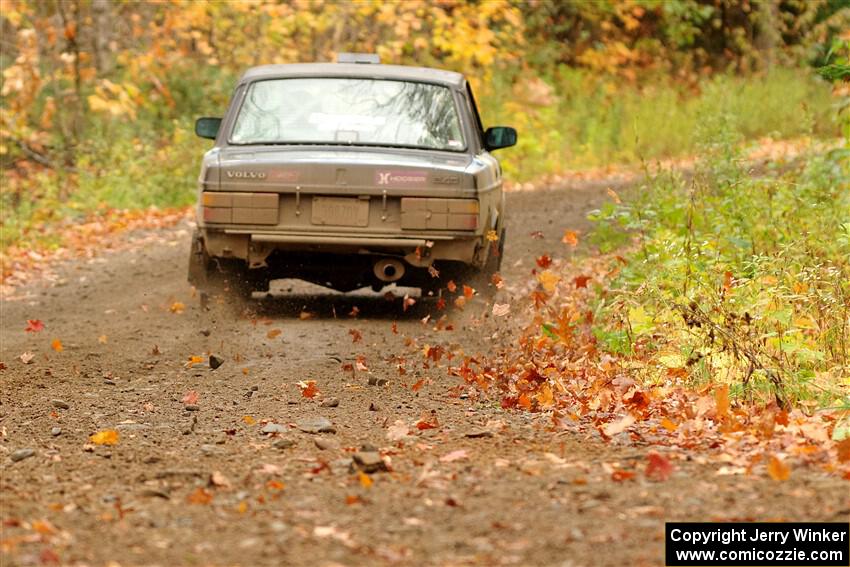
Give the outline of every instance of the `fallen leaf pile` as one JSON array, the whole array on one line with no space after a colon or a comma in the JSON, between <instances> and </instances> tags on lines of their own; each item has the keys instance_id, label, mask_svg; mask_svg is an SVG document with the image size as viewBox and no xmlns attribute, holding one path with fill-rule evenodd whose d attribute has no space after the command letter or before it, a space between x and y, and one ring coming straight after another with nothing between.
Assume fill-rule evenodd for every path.
<instances>
[{"instance_id":1,"label":"fallen leaf pile","mask_svg":"<svg viewBox=\"0 0 850 567\"><path fill-rule=\"evenodd\" d=\"M151 208L139 210L107 210L93 214L83 221L70 217L61 222L51 222L31 227L21 240L27 244L21 246L13 245L0 252L0 296L6 299L15 299L15 289L24 283L49 275L53 265L60 261L75 258L96 256L106 249L118 250L138 244L123 238L123 233L130 230L167 228L192 217L192 208L164 209ZM51 238L42 245L38 244L40 234L50 234ZM162 235L152 234L144 238L161 239Z\"/></svg>"},{"instance_id":2,"label":"fallen leaf pile","mask_svg":"<svg viewBox=\"0 0 850 567\"><path fill-rule=\"evenodd\" d=\"M612 264L622 263L621 258L603 256L566 264L555 270L547 259L538 259L537 266L549 268L536 274L526 301L514 301L510 311L523 326L494 356L463 357L463 362L450 367L449 372L477 388L484 395L497 398L503 407L551 414L552 429L591 433L616 444L645 444L668 447L673 451L712 449L721 465L717 474L766 474L777 482L788 479L794 466L813 466L850 480L850 440L832 435L844 417L840 409L817 411L812 416L797 408L782 408L774 401L731 400L728 384L716 383L696 388L689 384L687 368L669 374L665 382L649 383L640 380L640 368L658 362L642 359L640 353L628 356L602 352L593 333L593 303L599 292L586 282L603 285L613 277ZM668 459L656 453L650 454L645 475L652 480L664 481L674 471ZM624 471L613 471L612 477L623 482L629 475ZM563 241L572 246L575 234L568 230ZM499 304L493 306L493 314L497 316L508 310ZM416 425L420 430L431 426L425 417Z\"/></svg>"}]
</instances>

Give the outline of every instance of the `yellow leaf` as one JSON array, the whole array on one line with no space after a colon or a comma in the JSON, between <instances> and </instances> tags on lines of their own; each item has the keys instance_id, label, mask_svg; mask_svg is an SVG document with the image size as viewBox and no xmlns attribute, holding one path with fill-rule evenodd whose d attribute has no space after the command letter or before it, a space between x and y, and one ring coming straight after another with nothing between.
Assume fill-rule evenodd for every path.
<instances>
[{"instance_id":1,"label":"yellow leaf","mask_svg":"<svg viewBox=\"0 0 850 567\"><path fill-rule=\"evenodd\" d=\"M573 230L565 230L562 238L562 242L569 245L573 247L577 246L579 241L578 236L578 232Z\"/></svg>"},{"instance_id":2,"label":"yellow leaf","mask_svg":"<svg viewBox=\"0 0 850 567\"><path fill-rule=\"evenodd\" d=\"M192 367L193 365L202 363L205 359L201 356L190 356L186 365L188 367Z\"/></svg>"},{"instance_id":3,"label":"yellow leaf","mask_svg":"<svg viewBox=\"0 0 850 567\"><path fill-rule=\"evenodd\" d=\"M101 344L106 344L108 341L107 335L102 335L98 337L98 342Z\"/></svg>"},{"instance_id":4,"label":"yellow leaf","mask_svg":"<svg viewBox=\"0 0 850 567\"><path fill-rule=\"evenodd\" d=\"M490 241L491 242L496 242L499 240L499 236L495 230L489 230L486 234L485 236L486 240Z\"/></svg>"},{"instance_id":5,"label":"yellow leaf","mask_svg":"<svg viewBox=\"0 0 850 567\"><path fill-rule=\"evenodd\" d=\"M270 329L267 334L267 338L272 339L273 339L280 335L283 332L279 329Z\"/></svg>"},{"instance_id":6,"label":"yellow leaf","mask_svg":"<svg viewBox=\"0 0 850 567\"><path fill-rule=\"evenodd\" d=\"M558 275L549 270L544 270L538 274L537 278L540 283L547 292L552 293L555 291L557 285L561 279Z\"/></svg>"},{"instance_id":7,"label":"yellow leaf","mask_svg":"<svg viewBox=\"0 0 850 567\"><path fill-rule=\"evenodd\" d=\"M237 512L240 514L244 514L248 511L248 506L247 502L243 500L244 501L241 501L237 507Z\"/></svg>"},{"instance_id":8,"label":"yellow leaf","mask_svg":"<svg viewBox=\"0 0 850 567\"><path fill-rule=\"evenodd\" d=\"M55 532L55 529L49 521L45 520L37 520L32 522L32 529L37 532L43 535L49 535Z\"/></svg>"},{"instance_id":9,"label":"yellow leaf","mask_svg":"<svg viewBox=\"0 0 850 567\"><path fill-rule=\"evenodd\" d=\"M554 398L552 390L549 384L544 384L540 389L536 396L538 403L541 407L548 407L552 406L554 402Z\"/></svg>"},{"instance_id":10,"label":"yellow leaf","mask_svg":"<svg viewBox=\"0 0 850 567\"><path fill-rule=\"evenodd\" d=\"M371 477L367 474L359 470L358 474L358 478L360 483L363 488L370 488L374 482Z\"/></svg>"},{"instance_id":11,"label":"yellow leaf","mask_svg":"<svg viewBox=\"0 0 850 567\"><path fill-rule=\"evenodd\" d=\"M729 386L726 384L722 384L715 392L715 398L717 414L719 418L725 417L728 413L730 405L729 396Z\"/></svg>"},{"instance_id":12,"label":"yellow leaf","mask_svg":"<svg viewBox=\"0 0 850 567\"><path fill-rule=\"evenodd\" d=\"M57 352L62 352L64 349L62 343L59 339L54 339L51 344L52 349L56 351Z\"/></svg>"},{"instance_id":13,"label":"yellow leaf","mask_svg":"<svg viewBox=\"0 0 850 567\"><path fill-rule=\"evenodd\" d=\"M90 436L89 440L93 443L97 445L116 445L119 441L119 433L114 430L104 430Z\"/></svg>"},{"instance_id":14,"label":"yellow leaf","mask_svg":"<svg viewBox=\"0 0 850 567\"><path fill-rule=\"evenodd\" d=\"M253 417L249 415L245 415L242 419L243 422L248 425L253 425L256 423Z\"/></svg>"},{"instance_id":15,"label":"yellow leaf","mask_svg":"<svg viewBox=\"0 0 850 567\"><path fill-rule=\"evenodd\" d=\"M663 428L671 432L673 432L677 429L678 425L669 419L665 417L664 419L663 417L660 423Z\"/></svg>"},{"instance_id":16,"label":"yellow leaf","mask_svg":"<svg viewBox=\"0 0 850 567\"><path fill-rule=\"evenodd\" d=\"M174 302L170 307L170 311L173 313L178 314L182 313L185 309L185 305L181 302Z\"/></svg>"},{"instance_id":17,"label":"yellow leaf","mask_svg":"<svg viewBox=\"0 0 850 567\"><path fill-rule=\"evenodd\" d=\"M777 457L772 455L767 466L767 472L772 479L776 481L785 481L789 479L790 475L790 467Z\"/></svg>"}]
</instances>

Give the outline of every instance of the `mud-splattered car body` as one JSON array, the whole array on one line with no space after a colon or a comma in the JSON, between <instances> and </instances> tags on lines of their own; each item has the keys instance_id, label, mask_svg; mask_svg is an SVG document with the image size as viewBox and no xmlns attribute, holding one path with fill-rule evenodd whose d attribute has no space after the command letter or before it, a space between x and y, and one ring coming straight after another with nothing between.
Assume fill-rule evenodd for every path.
<instances>
[{"instance_id":1,"label":"mud-splattered car body","mask_svg":"<svg viewBox=\"0 0 850 567\"><path fill-rule=\"evenodd\" d=\"M198 182L197 231L191 249L189 280L200 287L223 275L245 292L267 289L270 279L300 278L343 291L371 285L376 290L391 283L435 289L451 274L468 269L484 274L498 269L505 214L501 167L490 151L515 144L517 132L504 126L484 131L469 84L461 74L433 69L374 64L328 63L257 66L247 71L239 81L223 119L203 118L196 123L196 134L216 140L213 148L204 155Z\"/></svg>"}]
</instances>

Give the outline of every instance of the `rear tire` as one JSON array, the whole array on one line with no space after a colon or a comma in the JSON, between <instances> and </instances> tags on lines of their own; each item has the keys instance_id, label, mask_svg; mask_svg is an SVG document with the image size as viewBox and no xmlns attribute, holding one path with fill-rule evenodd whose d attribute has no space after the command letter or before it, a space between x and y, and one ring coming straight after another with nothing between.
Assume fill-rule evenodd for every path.
<instances>
[{"instance_id":1,"label":"rear tire","mask_svg":"<svg viewBox=\"0 0 850 567\"><path fill-rule=\"evenodd\" d=\"M264 272L249 270L243 261L235 259L228 259L211 257L207 252L202 237L196 232L193 236L189 260L188 281L200 291L210 295L222 295L234 297L244 300L250 299L254 291L268 290L269 283Z\"/></svg>"},{"instance_id":2,"label":"rear tire","mask_svg":"<svg viewBox=\"0 0 850 567\"><path fill-rule=\"evenodd\" d=\"M504 250L506 234L504 227L501 231L499 240L497 246L493 249L490 252L484 266L480 268L470 267L468 271L467 280L467 285L471 286L480 294L488 298L494 296L498 290L492 281L493 275L499 272L501 267Z\"/></svg>"}]
</instances>

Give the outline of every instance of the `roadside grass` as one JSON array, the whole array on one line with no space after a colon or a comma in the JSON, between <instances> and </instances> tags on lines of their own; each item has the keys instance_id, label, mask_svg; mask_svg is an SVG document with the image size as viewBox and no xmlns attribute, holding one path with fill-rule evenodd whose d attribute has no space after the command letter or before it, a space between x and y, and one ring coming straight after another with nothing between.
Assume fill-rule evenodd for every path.
<instances>
[{"instance_id":1,"label":"roadside grass","mask_svg":"<svg viewBox=\"0 0 850 567\"><path fill-rule=\"evenodd\" d=\"M598 224L590 239L603 251L624 250L624 265L617 267L617 276L596 300L594 332L601 348L619 356L642 361L638 368L645 379L657 383L685 381L695 387L719 383L730 385L730 394L742 400L777 403L781 407L850 407L850 150L849 146L810 156L791 164L768 166L765 171L754 171L742 157L734 120L721 115L703 127L700 164L690 179L669 170L649 177L627 202L610 202L590 216Z\"/></svg>"},{"instance_id":2,"label":"roadside grass","mask_svg":"<svg viewBox=\"0 0 850 567\"><path fill-rule=\"evenodd\" d=\"M718 75L706 78L698 85L683 85L663 76L654 81L646 79L638 86L565 68L545 83L535 79L512 87L495 80L492 87L479 97L485 124L514 125L520 133L518 145L500 154L508 178L521 182L570 169L596 167L614 164L632 164L661 158L696 154L700 148L697 133L705 122L722 114L745 140L768 136L777 139L811 136L832 138L840 135L830 85L806 70L777 69L765 75L745 77Z\"/></svg>"}]
</instances>

